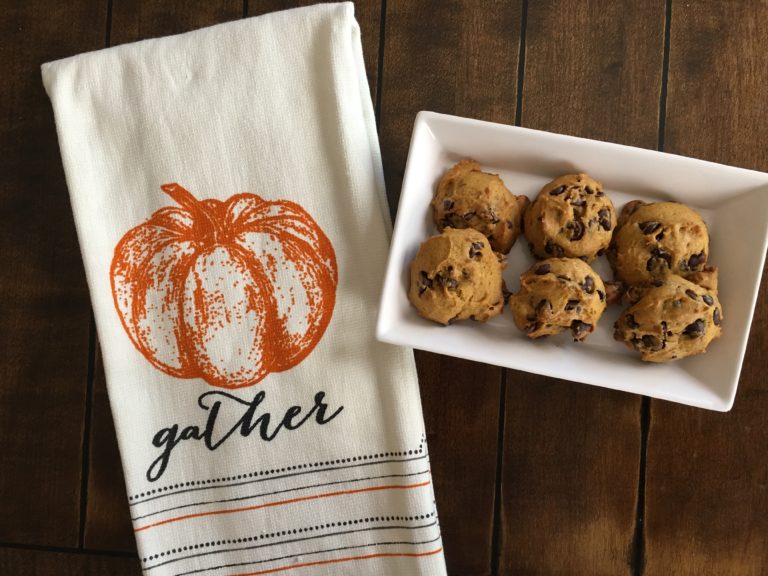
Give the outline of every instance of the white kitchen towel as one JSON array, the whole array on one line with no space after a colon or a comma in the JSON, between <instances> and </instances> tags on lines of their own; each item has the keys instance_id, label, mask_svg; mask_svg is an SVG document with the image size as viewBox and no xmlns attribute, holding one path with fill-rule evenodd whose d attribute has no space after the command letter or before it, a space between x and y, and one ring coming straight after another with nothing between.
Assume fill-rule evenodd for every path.
<instances>
[{"instance_id":1,"label":"white kitchen towel","mask_svg":"<svg viewBox=\"0 0 768 576\"><path fill-rule=\"evenodd\" d=\"M144 571L150 575L363 574L445 574L445 568L412 351L375 342L374 323L390 233L374 116L363 64L360 34L350 2L292 10L82 55L43 65L43 80L53 104L60 146L94 311L126 479L130 509Z\"/></svg>"}]
</instances>

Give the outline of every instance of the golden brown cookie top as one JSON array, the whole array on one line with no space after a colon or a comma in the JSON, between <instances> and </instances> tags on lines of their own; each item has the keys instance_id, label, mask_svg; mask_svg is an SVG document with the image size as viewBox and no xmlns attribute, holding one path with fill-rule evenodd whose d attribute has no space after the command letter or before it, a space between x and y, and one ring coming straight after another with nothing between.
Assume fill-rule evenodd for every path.
<instances>
[{"instance_id":1,"label":"golden brown cookie top","mask_svg":"<svg viewBox=\"0 0 768 576\"><path fill-rule=\"evenodd\" d=\"M627 204L622 211L608 255L617 279L629 285L643 284L673 274L695 279L712 287L712 278L704 274L709 252L709 236L705 222L695 210L681 203L671 202L645 203L638 200Z\"/></svg>"},{"instance_id":2,"label":"golden brown cookie top","mask_svg":"<svg viewBox=\"0 0 768 576\"><path fill-rule=\"evenodd\" d=\"M533 339L559 333L570 329L574 340L581 341L593 332L598 321L606 307L605 287L599 275L586 263L579 259L565 258L550 258L537 263L521 275L521 289L509 299L510 309L517 327Z\"/></svg>"},{"instance_id":3,"label":"golden brown cookie top","mask_svg":"<svg viewBox=\"0 0 768 576\"><path fill-rule=\"evenodd\" d=\"M710 342L720 336L723 317L722 308L716 294L677 275L668 275L661 285L648 288L638 302L623 312L615 325L614 337L641 354L641 360L649 362L665 362L705 352Z\"/></svg>"},{"instance_id":4,"label":"golden brown cookie top","mask_svg":"<svg viewBox=\"0 0 768 576\"><path fill-rule=\"evenodd\" d=\"M455 320L472 319L484 321L502 312L504 300L502 272L504 265L503 259L492 250L486 237L473 229L461 229L447 228L441 234L430 238L423 242L410 267L409 300L423 317L445 325Z\"/></svg>"},{"instance_id":5,"label":"golden brown cookie top","mask_svg":"<svg viewBox=\"0 0 768 576\"><path fill-rule=\"evenodd\" d=\"M439 230L451 227L459 229L473 228L487 237L493 249L504 254L508 253L515 241L521 229L521 216L529 200L525 196L515 197L507 188L498 175L483 172L479 164L472 160L466 159L460 161L445 174L439 183L432 202L434 220Z\"/></svg>"},{"instance_id":6,"label":"golden brown cookie top","mask_svg":"<svg viewBox=\"0 0 768 576\"><path fill-rule=\"evenodd\" d=\"M582 258L590 263L609 246L616 221L616 213L610 198L606 195L600 182L583 173L560 176L544 186L526 213L524 219L524 232L533 255L539 258L558 257Z\"/></svg>"}]
</instances>

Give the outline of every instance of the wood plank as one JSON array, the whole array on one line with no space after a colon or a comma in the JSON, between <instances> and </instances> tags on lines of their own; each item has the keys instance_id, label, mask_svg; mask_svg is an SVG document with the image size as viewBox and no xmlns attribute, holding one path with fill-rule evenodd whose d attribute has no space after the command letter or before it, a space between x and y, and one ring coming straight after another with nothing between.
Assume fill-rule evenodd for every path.
<instances>
[{"instance_id":1,"label":"wood plank","mask_svg":"<svg viewBox=\"0 0 768 576\"><path fill-rule=\"evenodd\" d=\"M768 348L768 270L763 270L763 280L733 411L723 414L661 402L652 403L648 449L646 501L645 575L680 574L713 575L729 574L753 575L768 573L768 402L765 355ZM764 48L767 38L764 22L768 19L768 2L731 2L707 0L699 2L673 2L672 14L666 132L667 151L764 171L768 170L764 144L768 138L768 102L764 96L768 78L768 54Z\"/></svg>"},{"instance_id":2,"label":"wood plank","mask_svg":"<svg viewBox=\"0 0 768 576\"><path fill-rule=\"evenodd\" d=\"M118 550L135 551L136 547L134 535L131 524L123 472L118 449L113 419L109 403L100 351L97 351L95 378L93 389L91 434L89 460L88 494L84 535L84 546L88 549Z\"/></svg>"},{"instance_id":3,"label":"wood plank","mask_svg":"<svg viewBox=\"0 0 768 576\"><path fill-rule=\"evenodd\" d=\"M111 46L151 38L181 33L203 27L240 18L243 16L243 2L236 0L220 0L216 2L197 2L193 4L179 0L166 1L162 0L123 0L113 3L112 13Z\"/></svg>"},{"instance_id":4,"label":"wood plank","mask_svg":"<svg viewBox=\"0 0 768 576\"><path fill-rule=\"evenodd\" d=\"M81 463L90 327L90 306L62 169L51 107L43 88L39 68L40 63L103 46L107 4L81 1L54 3L37 0L6 5L0 27L0 56L4 80L0 86L0 173L4 174L0 184L0 252L3 264L0 289L3 312L0 316L0 438L4 439L0 459L0 494L0 541L77 546L79 523Z\"/></svg>"},{"instance_id":5,"label":"wood plank","mask_svg":"<svg viewBox=\"0 0 768 576\"><path fill-rule=\"evenodd\" d=\"M391 207L397 204L413 122L417 111L425 109L508 123L515 121L517 64L522 2L491 2L480 11L475 3L467 1L452 2L449 8L437 1L412 0L387 3L380 120L380 138ZM498 368L425 353L417 353L417 361L440 518L449 572L468 575L490 574L501 372Z\"/></svg>"},{"instance_id":6,"label":"wood plank","mask_svg":"<svg viewBox=\"0 0 768 576\"><path fill-rule=\"evenodd\" d=\"M381 2L377 0L357 1L354 6L355 17L360 27L366 71L373 101L375 104L377 96L379 56L381 24ZM295 8L317 4L318 0L248 0L247 5L247 16L256 16L275 11ZM321 1L335 2L337 0L319 0Z\"/></svg>"},{"instance_id":7,"label":"wood plank","mask_svg":"<svg viewBox=\"0 0 768 576\"><path fill-rule=\"evenodd\" d=\"M51 575L62 576L108 575L113 576L138 576L142 573L138 559L125 557L26 549L0 548L0 574L7 576L47 576Z\"/></svg>"},{"instance_id":8,"label":"wood plank","mask_svg":"<svg viewBox=\"0 0 768 576\"><path fill-rule=\"evenodd\" d=\"M432 473L449 574L475 575L490 574L490 557L497 457L496 450L499 421L499 392L500 370L493 366L417 351L416 356Z\"/></svg>"},{"instance_id":9,"label":"wood plank","mask_svg":"<svg viewBox=\"0 0 768 576\"><path fill-rule=\"evenodd\" d=\"M135 550L135 541L130 523L125 487L111 412L106 391L103 369L99 356L96 368L92 409L88 485L88 498L85 523L84 542L86 548L116 550ZM113 4L111 34L112 45L183 32L243 17L243 3L233 0L217 3L202 2L192 5L182 1L171 2L165 1L142 2L136 0L128 2L117 2Z\"/></svg>"},{"instance_id":10,"label":"wood plank","mask_svg":"<svg viewBox=\"0 0 768 576\"><path fill-rule=\"evenodd\" d=\"M641 439L641 397L508 370L507 379L501 514L500 574L549 574L553 573L624 574L632 573ZM656 148L665 16L663 1L595 0L587 2L532 2L528 4L522 119L523 126L651 148Z\"/></svg>"}]
</instances>

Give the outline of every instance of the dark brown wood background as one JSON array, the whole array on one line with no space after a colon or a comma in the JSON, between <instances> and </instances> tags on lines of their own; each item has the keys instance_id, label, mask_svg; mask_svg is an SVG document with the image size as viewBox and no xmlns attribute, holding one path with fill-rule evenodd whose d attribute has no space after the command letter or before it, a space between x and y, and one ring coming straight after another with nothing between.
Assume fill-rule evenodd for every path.
<instances>
[{"instance_id":1,"label":"dark brown wood background","mask_svg":"<svg viewBox=\"0 0 768 576\"><path fill-rule=\"evenodd\" d=\"M422 395L448 566L451 574L768 575L768 309L764 279L734 409L721 414L417 351ZM33 0L2 3L0 22L0 378L0 575L139 574L104 378L49 105L40 81L40 63L86 51L310 3L290 0L184 2L180 0ZM391 205L396 206L414 114L425 109L673 152L768 172L768 2L764 0L450 0L375 0L355 3L378 122Z\"/></svg>"}]
</instances>

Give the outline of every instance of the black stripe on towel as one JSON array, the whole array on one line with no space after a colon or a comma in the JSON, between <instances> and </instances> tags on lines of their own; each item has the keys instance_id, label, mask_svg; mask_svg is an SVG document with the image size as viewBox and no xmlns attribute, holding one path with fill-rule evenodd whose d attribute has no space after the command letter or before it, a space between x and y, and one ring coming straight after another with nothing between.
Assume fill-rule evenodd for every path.
<instances>
[{"instance_id":1,"label":"black stripe on towel","mask_svg":"<svg viewBox=\"0 0 768 576\"><path fill-rule=\"evenodd\" d=\"M310 552L300 552L301 557L326 553L356 549L367 548L379 546L400 545L404 545L417 546L437 542L442 537L439 533L434 539L422 541L399 541L377 542L361 545L340 547L329 549L318 550ZM229 564L206 568L198 569L186 572L178 573L174 576L187 576L194 574L226 568L231 568L265 563L293 558L297 556L292 554L284 556L255 561Z\"/></svg>"},{"instance_id":2,"label":"black stripe on towel","mask_svg":"<svg viewBox=\"0 0 768 576\"><path fill-rule=\"evenodd\" d=\"M431 519L436 516L436 509L427 514L415 514L411 516L381 516L361 518L350 520L324 521L314 525L282 530L277 530L271 533L264 533L253 536L221 540L214 540L181 546L158 553L148 555L141 560L145 564L161 558L169 557L189 551L202 550L211 547L234 544L246 544L251 542L269 540L285 536L290 537L297 534L319 533L323 530L334 528L343 528L373 523L396 522L411 522Z\"/></svg>"},{"instance_id":3,"label":"black stripe on towel","mask_svg":"<svg viewBox=\"0 0 768 576\"><path fill-rule=\"evenodd\" d=\"M342 470L374 465L392 463L401 463L421 460L427 457L426 452L420 456L410 458L378 461L371 461L345 466L340 466L308 470L275 476L237 482L229 484L211 485L201 487L184 489L157 495L140 501L132 502L129 506L134 506L168 496L197 491L218 488L225 488L234 487L273 480L281 479L315 473Z\"/></svg>"},{"instance_id":4,"label":"black stripe on towel","mask_svg":"<svg viewBox=\"0 0 768 576\"><path fill-rule=\"evenodd\" d=\"M197 506L230 502L240 501L268 496L293 492L306 489L359 482L369 480L391 478L400 478L416 476L428 473L430 470L421 470L423 471L406 474L393 474L352 479L308 485L262 493L224 499L191 503L168 508L143 515L131 518L134 522L139 520L175 510Z\"/></svg>"},{"instance_id":5,"label":"black stripe on towel","mask_svg":"<svg viewBox=\"0 0 768 576\"><path fill-rule=\"evenodd\" d=\"M282 468L248 472L221 478L198 480L183 481L176 484L153 488L149 488L141 492L128 497L129 502L136 504L160 497L185 491L170 491L190 486L201 486L196 489L207 489L216 484L260 476L269 476L275 473L281 473L292 470L307 470L303 473L311 473L323 470L310 470L323 466L327 467L335 464L339 464L384 458L415 455L423 453L424 441L423 437L417 449L412 449L395 452L386 452L343 458L331 458L324 461L286 466ZM158 493L162 493L152 498L134 502L135 500ZM371 462L367 464L376 463L395 462L401 460L387 460L389 461ZM286 476L270 477L262 480L281 478Z\"/></svg>"}]
</instances>

